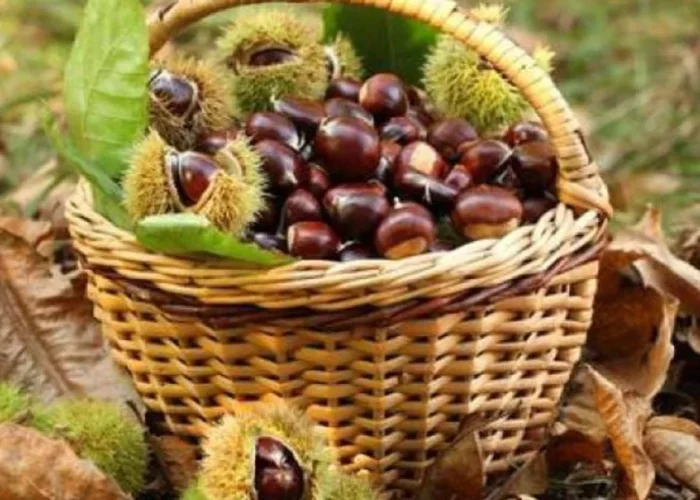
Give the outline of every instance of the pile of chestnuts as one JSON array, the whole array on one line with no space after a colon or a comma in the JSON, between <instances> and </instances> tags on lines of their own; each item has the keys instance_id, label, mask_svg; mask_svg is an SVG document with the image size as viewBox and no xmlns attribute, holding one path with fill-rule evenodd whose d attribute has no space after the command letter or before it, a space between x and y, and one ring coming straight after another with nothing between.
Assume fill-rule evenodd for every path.
<instances>
[{"instance_id":1,"label":"pile of chestnuts","mask_svg":"<svg viewBox=\"0 0 700 500\"><path fill-rule=\"evenodd\" d=\"M249 231L249 238L264 248L282 251L302 259L337 259L343 261L370 258L399 259L432 251L450 250L455 244L438 238L438 220L448 216L455 233L467 240L500 237L523 223L531 223L557 204L552 192L557 169L555 154L542 125L526 121L514 124L501 138L482 139L466 120L454 118L439 119L420 90L408 86L391 73L376 74L363 83L346 77L330 81L324 102L289 97L276 100L273 111L252 113L238 131L227 134L245 133L263 160L262 168L268 179L266 206ZM215 149L221 135L204 138L198 148L208 153Z\"/></svg>"}]
</instances>

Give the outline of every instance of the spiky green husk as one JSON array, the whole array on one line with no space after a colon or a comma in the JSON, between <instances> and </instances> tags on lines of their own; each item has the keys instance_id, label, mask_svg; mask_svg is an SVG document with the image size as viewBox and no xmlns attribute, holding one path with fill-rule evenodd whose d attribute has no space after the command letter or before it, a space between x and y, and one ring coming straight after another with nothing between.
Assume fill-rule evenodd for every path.
<instances>
[{"instance_id":1,"label":"spiky green husk","mask_svg":"<svg viewBox=\"0 0 700 500\"><path fill-rule=\"evenodd\" d=\"M353 45L350 38L340 32L333 43L329 47L339 64L339 74L331 75L332 78L345 77L353 78L357 80L362 80L364 73L362 62Z\"/></svg>"},{"instance_id":2,"label":"spiky green husk","mask_svg":"<svg viewBox=\"0 0 700 500\"><path fill-rule=\"evenodd\" d=\"M482 133L487 133L511 124L519 119L528 108L528 104L517 89L489 65L485 65L479 56L460 42L448 36L442 36L435 45L427 59L423 72L424 76L423 81L426 91L438 109L447 116L461 117L469 121Z\"/></svg>"},{"instance_id":3,"label":"spiky green husk","mask_svg":"<svg viewBox=\"0 0 700 500\"><path fill-rule=\"evenodd\" d=\"M324 477L323 500L379 500L379 495L373 489L370 483L366 478L355 475L350 475L334 469L329 469Z\"/></svg>"},{"instance_id":4,"label":"spiky green husk","mask_svg":"<svg viewBox=\"0 0 700 500\"><path fill-rule=\"evenodd\" d=\"M222 59L231 69L231 78L236 114L242 118L253 112L270 109L272 99L276 97L292 96L313 99L318 99L324 94L327 83L327 73L324 49L319 40L320 34L314 26L288 13L280 11L263 11L244 18L236 19L228 28L218 43ZM275 65L255 67L243 64L250 52L261 48L288 48L296 53L297 57L290 61Z\"/></svg>"},{"instance_id":5,"label":"spiky green husk","mask_svg":"<svg viewBox=\"0 0 700 500\"><path fill-rule=\"evenodd\" d=\"M139 425L123 416L114 404L101 401L76 400L57 403L46 410L46 418L50 425L49 435L66 440L80 457L91 461L104 472L110 476L128 493L138 492L143 488L148 456L148 450L142 430Z\"/></svg>"},{"instance_id":6,"label":"spiky green husk","mask_svg":"<svg viewBox=\"0 0 700 500\"><path fill-rule=\"evenodd\" d=\"M208 500L197 484L196 483L189 486L187 490L181 495L180 500Z\"/></svg>"},{"instance_id":7,"label":"spiky green husk","mask_svg":"<svg viewBox=\"0 0 700 500\"><path fill-rule=\"evenodd\" d=\"M139 220L147 216L171 212L176 209L168 188L168 182L163 163L168 146L157 132L151 132L136 148L123 181L124 203L128 213L134 220Z\"/></svg>"},{"instance_id":8,"label":"spiky green husk","mask_svg":"<svg viewBox=\"0 0 700 500\"><path fill-rule=\"evenodd\" d=\"M192 148L196 143L197 139L209 132L226 129L231 123L233 112L233 107L231 99L231 91L227 74L218 66L206 61L182 57L175 57L152 64L153 68L164 69L175 75L183 77L197 85L198 91L198 101L196 110L188 117L183 118L170 113L163 103L152 97L150 101L150 115L152 128L156 130L167 143L181 151Z\"/></svg>"},{"instance_id":9,"label":"spiky green husk","mask_svg":"<svg viewBox=\"0 0 700 500\"><path fill-rule=\"evenodd\" d=\"M211 429L204 444L204 455L199 481L200 487L205 496L219 500L248 500L253 497L254 450L257 437L265 436L274 438L286 445L295 455L308 480L304 500L322 500L322 484L319 475L328 469L330 462L330 453L323 440L314 430L311 424L299 413L286 407L274 405L224 418L221 424Z\"/></svg>"}]
</instances>

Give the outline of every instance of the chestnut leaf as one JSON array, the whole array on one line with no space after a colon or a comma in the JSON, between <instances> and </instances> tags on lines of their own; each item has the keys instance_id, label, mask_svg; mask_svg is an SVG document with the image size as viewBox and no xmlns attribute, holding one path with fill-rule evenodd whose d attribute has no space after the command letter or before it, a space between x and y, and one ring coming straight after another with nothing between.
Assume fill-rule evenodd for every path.
<instances>
[{"instance_id":1,"label":"chestnut leaf","mask_svg":"<svg viewBox=\"0 0 700 500\"><path fill-rule=\"evenodd\" d=\"M139 0L89 0L64 73L64 103L70 138L84 156L94 161L99 159L101 168L112 178L118 178L127 166L126 160L128 151L144 132L148 123L148 98L147 93L149 46L144 7Z\"/></svg>"},{"instance_id":2,"label":"chestnut leaf","mask_svg":"<svg viewBox=\"0 0 700 500\"><path fill-rule=\"evenodd\" d=\"M421 69L428 51L435 42L438 32L429 25L387 12L381 9L349 5L328 5L323 12L325 31L324 38L332 41L340 31L348 36L362 59L365 72L370 75L385 72L394 73L409 84L417 85L421 78Z\"/></svg>"},{"instance_id":3,"label":"chestnut leaf","mask_svg":"<svg viewBox=\"0 0 700 500\"><path fill-rule=\"evenodd\" d=\"M168 254L207 254L257 264L263 266L274 266L293 262L292 258L283 254L265 250L252 243L243 242L221 231L211 224L205 217L190 213L180 213L151 216L143 219L136 224L134 233L141 244L151 251Z\"/></svg>"}]
</instances>

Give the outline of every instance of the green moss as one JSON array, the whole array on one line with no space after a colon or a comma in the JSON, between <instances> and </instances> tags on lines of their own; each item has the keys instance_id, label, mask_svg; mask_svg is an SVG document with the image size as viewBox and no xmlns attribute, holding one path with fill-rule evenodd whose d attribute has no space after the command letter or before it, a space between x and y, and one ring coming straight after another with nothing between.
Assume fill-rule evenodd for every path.
<instances>
[{"instance_id":1,"label":"green moss","mask_svg":"<svg viewBox=\"0 0 700 500\"><path fill-rule=\"evenodd\" d=\"M0 386L0 423L11 421L21 413L29 410L31 403L30 397L23 393L17 387L3 383Z\"/></svg>"},{"instance_id":2,"label":"green moss","mask_svg":"<svg viewBox=\"0 0 700 500\"><path fill-rule=\"evenodd\" d=\"M57 403L46 410L46 424L50 424L49 435L66 440L80 457L90 460L105 473L109 475L127 492L132 493L140 491L144 485L144 478L147 465L148 452L141 427L123 416L114 404L100 401L77 400Z\"/></svg>"}]
</instances>

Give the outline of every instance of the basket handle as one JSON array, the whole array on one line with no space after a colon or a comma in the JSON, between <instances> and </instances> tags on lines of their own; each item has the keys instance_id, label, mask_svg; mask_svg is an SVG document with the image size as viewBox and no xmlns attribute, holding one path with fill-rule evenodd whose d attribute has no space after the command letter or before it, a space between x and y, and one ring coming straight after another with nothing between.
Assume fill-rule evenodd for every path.
<instances>
[{"instance_id":1,"label":"basket handle","mask_svg":"<svg viewBox=\"0 0 700 500\"><path fill-rule=\"evenodd\" d=\"M385 9L392 13L423 22L453 36L474 50L500 71L519 89L538 115L550 134L559 162L557 190L560 201L574 207L586 210L595 210L608 217L613 213L609 202L607 189L599 173L599 168L589 153L579 122L546 71L540 68L529 55L495 26L474 20L452 0L365 0L363 5ZM183 29L209 15L236 6L266 2L271 0L176 0L154 12L149 20L151 55L155 54L170 38ZM338 3L358 4L363 3L351 0L332 0ZM314 3L322 0L292 0L292 3Z\"/></svg>"}]
</instances>

